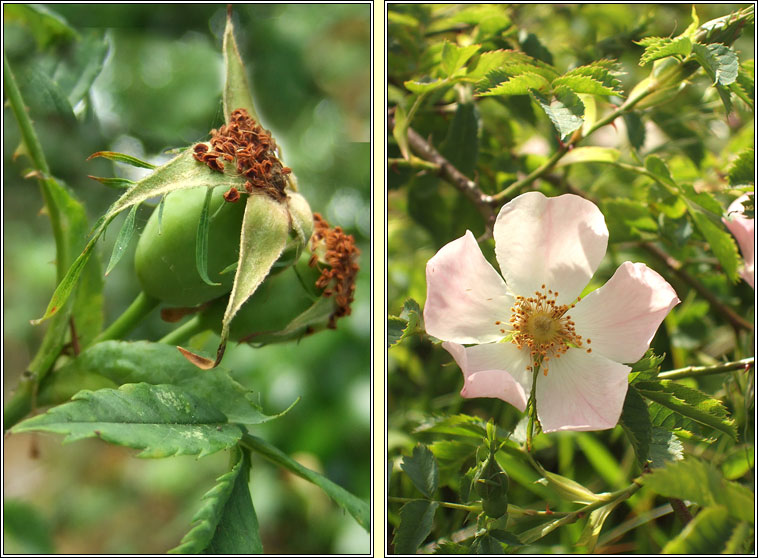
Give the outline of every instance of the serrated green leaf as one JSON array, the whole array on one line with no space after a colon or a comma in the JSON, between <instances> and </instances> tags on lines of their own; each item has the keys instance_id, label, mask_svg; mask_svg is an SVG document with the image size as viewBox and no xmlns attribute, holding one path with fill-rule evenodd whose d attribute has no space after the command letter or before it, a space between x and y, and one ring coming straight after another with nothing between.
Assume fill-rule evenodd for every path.
<instances>
[{"instance_id":1,"label":"serrated green leaf","mask_svg":"<svg viewBox=\"0 0 758 558\"><path fill-rule=\"evenodd\" d=\"M395 532L393 540L395 554L414 554L418 548L424 541L431 531L434 517L439 503L423 500L415 500L405 504L400 511L400 523Z\"/></svg>"},{"instance_id":2,"label":"serrated green leaf","mask_svg":"<svg viewBox=\"0 0 758 558\"><path fill-rule=\"evenodd\" d=\"M445 415L429 418L415 429L413 433L423 432L427 432L469 437L475 439L477 446L481 440L486 437L486 423L481 418L463 414Z\"/></svg>"},{"instance_id":3,"label":"serrated green leaf","mask_svg":"<svg viewBox=\"0 0 758 558\"><path fill-rule=\"evenodd\" d=\"M475 44L462 47L445 40L442 47L441 60L441 68L448 78L454 76L468 61L479 50L480 46Z\"/></svg>"},{"instance_id":4,"label":"serrated green leaf","mask_svg":"<svg viewBox=\"0 0 758 558\"><path fill-rule=\"evenodd\" d=\"M499 541L508 545L509 546L522 546L520 539L514 534L509 532L502 529L491 529L489 532L490 535Z\"/></svg>"},{"instance_id":5,"label":"serrated green leaf","mask_svg":"<svg viewBox=\"0 0 758 558\"><path fill-rule=\"evenodd\" d=\"M642 149L646 139L646 131L644 122L637 112L629 112L622 115L626 126L628 139L631 146L637 150Z\"/></svg>"},{"instance_id":6,"label":"serrated green leaf","mask_svg":"<svg viewBox=\"0 0 758 558\"><path fill-rule=\"evenodd\" d=\"M135 228L136 213L139 205L135 204L129 212L117 236L109 262L106 269L105 274L107 276L124 255L133 235Z\"/></svg>"},{"instance_id":7,"label":"serrated green leaf","mask_svg":"<svg viewBox=\"0 0 758 558\"><path fill-rule=\"evenodd\" d=\"M754 96L755 92L754 73L754 60L751 59L741 62L737 78L733 83L728 87L751 108L754 108Z\"/></svg>"},{"instance_id":8,"label":"serrated green leaf","mask_svg":"<svg viewBox=\"0 0 758 558\"><path fill-rule=\"evenodd\" d=\"M87 160L100 157L110 160L123 163L140 168L153 169L157 169L156 165L143 161L133 156L121 153L109 151L99 151L89 156Z\"/></svg>"},{"instance_id":9,"label":"serrated green leaf","mask_svg":"<svg viewBox=\"0 0 758 558\"><path fill-rule=\"evenodd\" d=\"M554 99L551 101L534 89L530 89L530 94L548 116L559 133L562 140L565 140L569 135L582 126L583 122L584 106L578 96L565 86L559 86L554 91Z\"/></svg>"},{"instance_id":10,"label":"serrated green leaf","mask_svg":"<svg viewBox=\"0 0 758 558\"><path fill-rule=\"evenodd\" d=\"M754 6L748 6L748 7L708 21L702 24L694 35L695 40L702 43L722 43L728 45L733 43L740 35L745 25L754 23Z\"/></svg>"},{"instance_id":11,"label":"serrated green leaf","mask_svg":"<svg viewBox=\"0 0 758 558\"><path fill-rule=\"evenodd\" d=\"M434 456L430 450L425 445L418 445L413 450L412 456L404 456L401 464L401 468L409 477L417 489L425 496L431 499L437 488L439 475L437 464Z\"/></svg>"},{"instance_id":12,"label":"serrated green leaf","mask_svg":"<svg viewBox=\"0 0 758 558\"><path fill-rule=\"evenodd\" d=\"M698 63L702 66L713 82L714 85L720 85L725 86L734 82L737 78L739 70L739 61L737 55L731 48L721 44L714 44L704 45L695 43L692 47L692 50Z\"/></svg>"},{"instance_id":13,"label":"serrated green leaf","mask_svg":"<svg viewBox=\"0 0 758 558\"><path fill-rule=\"evenodd\" d=\"M362 527L368 532L370 531L371 515L368 503L354 495L322 475L303 466L280 450L258 437L246 434L243 441L257 452L262 454L272 461L319 487L337 504L350 514L356 521Z\"/></svg>"},{"instance_id":14,"label":"serrated green leaf","mask_svg":"<svg viewBox=\"0 0 758 558\"><path fill-rule=\"evenodd\" d=\"M203 372L190 363L171 345L141 341L131 342L110 340L102 342L90 347L59 369L51 380L44 385L39 395L39 403L43 405L64 401L72 397L79 388L75 387L73 394L70 386L81 386L85 378L96 376L93 380L106 380L116 386L143 382L155 384L168 384L175 385L219 410L232 422L247 424L260 424L282 416L285 412L267 416L256 402L257 396L232 378L229 371L221 367Z\"/></svg>"},{"instance_id":15,"label":"serrated green leaf","mask_svg":"<svg viewBox=\"0 0 758 558\"><path fill-rule=\"evenodd\" d=\"M257 121L259 120L254 104L251 91L248 82L244 65L240 56L234 36L234 27L232 19L232 10L231 5L227 10L227 15L223 41L222 53L225 71L225 79L223 93L223 105L225 121L229 123L231 113L235 110L241 108L246 109L250 116Z\"/></svg>"},{"instance_id":16,"label":"serrated green leaf","mask_svg":"<svg viewBox=\"0 0 758 558\"><path fill-rule=\"evenodd\" d=\"M507 6L494 4L474 4L470 5L464 5L465 7L445 18L441 18L436 21L430 26L430 30L435 29L447 29L451 23L464 23L478 27L480 31L480 35L486 38L492 37L509 28L512 24L507 10Z\"/></svg>"},{"instance_id":17,"label":"serrated green leaf","mask_svg":"<svg viewBox=\"0 0 758 558\"><path fill-rule=\"evenodd\" d=\"M458 104L455 114L448 128L446 136L440 147L440 151L445 158L462 173L467 176L474 176L479 150L479 137L480 117L478 109L474 102L463 102Z\"/></svg>"},{"instance_id":18,"label":"serrated green leaf","mask_svg":"<svg viewBox=\"0 0 758 558\"><path fill-rule=\"evenodd\" d=\"M681 36L676 38L652 37L644 38L636 43L646 47L638 65L643 66L650 62L663 58L671 56L679 56L684 57L690 54L693 49L692 41L686 36Z\"/></svg>"},{"instance_id":19,"label":"serrated green leaf","mask_svg":"<svg viewBox=\"0 0 758 558\"><path fill-rule=\"evenodd\" d=\"M523 29L519 31L518 39L521 50L530 56L552 65L554 62L554 58L551 52L535 33L530 33Z\"/></svg>"},{"instance_id":20,"label":"serrated green leaf","mask_svg":"<svg viewBox=\"0 0 758 558\"><path fill-rule=\"evenodd\" d=\"M388 316L388 346L390 347L420 330L423 330L422 321L422 312L417 302L412 299L407 299L400 316Z\"/></svg>"},{"instance_id":21,"label":"serrated green leaf","mask_svg":"<svg viewBox=\"0 0 758 558\"><path fill-rule=\"evenodd\" d=\"M609 163L614 163L620 158L620 153L618 149L607 147L591 146L575 147L557 162L556 167L560 167L578 163L588 163L592 162Z\"/></svg>"},{"instance_id":22,"label":"serrated green leaf","mask_svg":"<svg viewBox=\"0 0 758 558\"><path fill-rule=\"evenodd\" d=\"M401 317L407 319L411 329L422 328L422 311L418 303L414 299L410 298L405 301L401 315Z\"/></svg>"},{"instance_id":23,"label":"serrated green leaf","mask_svg":"<svg viewBox=\"0 0 758 558\"><path fill-rule=\"evenodd\" d=\"M732 283L736 283L739 279L740 258L736 243L732 235L726 231L720 226L714 223L702 212L694 208L690 207L689 212L697 228L707 241L713 253L719 261L724 272Z\"/></svg>"},{"instance_id":24,"label":"serrated green leaf","mask_svg":"<svg viewBox=\"0 0 758 558\"><path fill-rule=\"evenodd\" d=\"M551 84L554 89L560 86L566 87L578 94L580 93L584 94L608 96L613 95L617 95L619 91L605 85L600 81L589 75L567 75L556 78Z\"/></svg>"},{"instance_id":25,"label":"serrated green leaf","mask_svg":"<svg viewBox=\"0 0 758 558\"><path fill-rule=\"evenodd\" d=\"M713 222L720 224L720 218L723 212L722 205L713 196L710 192L696 192L694 188L691 184L684 183L679 185L679 189L687 200L697 205L696 210L702 209L710 217ZM690 210L693 204L687 204Z\"/></svg>"},{"instance_id":26,"label":"serrated green leaf","mask_svg":"<svg viewBox=\"0 0 758 558\"><path fill-rule=\"evenodd\" d=\"M463 462L472 457L476 450L477 446L471 444L468 440L464 441L436 440L429 445L430 449L437 461L440 468L455 468L457 471L463 464Z\"/></svg>"},{"instance_id":27,"label":"serrated green leaf","mask_svg":"<svg viewBox=\"0 0 758 558\"><path fill-rule=\"evenodd\" d=\"M729 516L725 507L721 506L711 506L703 509L697 515L678 535L666 544L662 551L663 554L679 554L688 555L717 554L722 552L737 523L733 518Z\"/></svg>"},{"instance_id":28,"label":"serrated green leaf","mask_svg":"<svg viewBox=\"0 0 758 558\"><path fill-rule=\"evenodd\" d=\"M408 324L407 320L401 318L396 316L388 316L387 321L387 326L388 348L398 343L402 339Z\"/></svg>"},{"instance_id":29,"label":"serrated green leaf","mask_svg":"<svg viewBox=\"0 0 758 558\"><path fill-rule=\"evenodd\" d=\"M726 87L716 83L715 87L720 98L721 99L725 109L725 112L728 114L732 112L733 105L732 105L730 89ZM731 83L729 87L731 87Z\"/></svg>"},{"instance_id":30,"label":"serrated green leaf","mask_svg":"<svg viewBox=\"0 0 758 558\"><path fill-rule=\"evenodd\" d=\"M755 178L755 161L754 148L747 148L741 152L737 158L733 162L728 171L728 178L731 186L736 186L748 184L754 184Z\"/></svg>"},{"instance_id":31,"label":"serrated green leaf","mask_svg":"<svg viewBox=\"0 0 758 558\"><path fill-rule=\"evenodd\" d=\"M753 523L754 519L754 494L747 488L734 482L725 480L720 473L711 463L705 462L693 457L689 457L685 460L669 463L663 468L655 470L644 478L644 486L665 497L677 498L694 502L703 506L725 505L727 515Z\"/></svg>"},{"instance_id":32,"label":"serrated green leaf","mask_svg":"<svg viewBox=\"0 0 758 558\"><path fill-rule=\"evenodd\" d=\"M203 205L198 222L196 232L196 255L195 253L196 267L198 273L203 282L211 286L220 286L222 283L214 283L208 276L207 268L208 246L208 237L210 222L210 207L213 188L207 188L206 191Z\"/></svg>"},{"instance_id":33,"label":"serrated green leaf","mask_svg":"<svg viewBox=\"0 0 758 558\"><path fill-rule=\"evenodd\" d=\"M174 554L261 554L263 550L257 518L248 487L250 464L248 452L235 447L233 451L233 462L231 470L217 479L217 484L202 497L203 505L193 517L194 527L183 537L180 545L167 552Z\"/></svg>"},{"instance_id":34,"label":"serrated green leaf","mask_svg":"<svg viewBox=\"0 0 758 558\"><path fill-rule=\"evenodd\" d=\"M542 76L536 73L525 73L509 78L505 81L483 92L479 93L479 96L498 96L523 95L528 94L531 90L546 91L549 89L549 82Z\"/></svg>"},{"instance_id":35,"label":"serrated green leaf","mask_svg":"<svg viewBox=\"0 0 758 558\"><path fill-rule=\"evenodd\" d=\"M727 411L721 402L696 389L687 387L670 380L662 380L655 382L643 381L637 382L635 386L641 395L696 422L726 434L736 440L737 435L733 420L729 419Z\"/></svg>"},{"instance_id":36,"label":"serrated green leaf","mask_svg":"<svg viewBox=\"0 0 758 558\"><path fill-rule=\"evenodd\" d=\"M65 92L51 78L47 72L33 65L28 65L19 76L19 85L25 100L33 114L51 114L61 118L66 126L76 126L76 118Z\"/></svg>"},{"instance_id":37,"label":"serrated green leaf","mask_svg":"<svg viewBox=\"0 0 758 558\"><path fill-rule=\"evenodd\" d=\"M502 68L509 56L509 52L505 50L486 51L475 58L469 66L465 78L468 81L472 81L476 82L484 78L493 71Z\"/></svg>"},{"instance_id":38,"label":"serrated green leaf","mask_svg":"<svg viewBox=\"0 0 758 558\"><path fill-rule=\"evenodd\" d=\"M175 385L124 384L118 389L84 390L75 395L72 402L55 407L45 413L23 421L11 430L16 433L38 431L65 434L64 443L92 437L97 437L107 442L142 450L137 456L155 458L177 455L196 455L200 457L211 454L236 444L243 433L237 425L228 424L227 417L216 408Z\"/></svg>"},{"instance_id":39,"label":"serrated green leaf","mask_svg":"<svg viewBox=\"0 0 758 558\"><path fill-rule=\"evenodd\" d=\"M658 182L672 189L677 188L677 184L673 178L667 164L659 157L655 155L649 155L645 158L644 163L645 169L653 175Z\"/></svg>"},{"instance_id":40,"label":"serrated green leaf","mask_svg":"<svg viewBox=\"0 0 758 558\"><path fill-rule=\"evenodd\" d=\"M635 452L638 464L642 467L648 462L649 450L652 434L652 427L647 406L642 397L634 386L630 385L628 388L619 422L627 436Z\"/></svg>"},{"instance_id":41,"label":"serrated green leaf","mask_svg":"<svg viewBox=\"0 0 758 558\"><path fill-rule=\"evenodd\" d=\"M650 465L652 469L663 467L670 462L683 460L683 446L676 434L664 428L655 425L652 429L651 439L649 447ZM649 408L649 410L658 404L652 403Z\"/></svg>"},{"instance_id":42,"label":"serrated green leaf","mask_svg":"<svg viewBox=\"0 0 758 558\"><path fill-rule=\"evenodd\" d=\"M498 540L488 533L476 537L471 546L471 552L476 555L499 555L504 553L503 546Z\"/></svg>"}]
</instances>

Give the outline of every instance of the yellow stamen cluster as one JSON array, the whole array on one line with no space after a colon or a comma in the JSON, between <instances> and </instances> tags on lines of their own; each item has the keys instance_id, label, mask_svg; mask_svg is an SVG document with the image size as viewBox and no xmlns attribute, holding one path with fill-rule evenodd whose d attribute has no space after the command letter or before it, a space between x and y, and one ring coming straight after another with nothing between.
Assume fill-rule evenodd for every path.
<instances>
[{"instance_id":1,"label":"yellow stamen cluster","mask_svg":"<svg viewBox=\"0 0 758 558\"><path fill-rule=\"evenodd\" d=\"M541 365L544 375L548 373L548 363L551 358L559 358L571 347L582 348L585 342L575 329L575 323L567 313L576 304L566 305L557 304L558 293L546 288L543 283L540 291L535 291L534 296L527 297L517 296L515 305L511 308L510 325L512 329L511 341L519 349L526 347L530 352L532 364L526 368L533 371L533 366ZM591 349L587 348L586 352L590 353ZM506 329L501 329L502 334ZM586 343L591 343L587 338ZM501 322L496 323L499 327Z\"/></svg>"}]
</instances>

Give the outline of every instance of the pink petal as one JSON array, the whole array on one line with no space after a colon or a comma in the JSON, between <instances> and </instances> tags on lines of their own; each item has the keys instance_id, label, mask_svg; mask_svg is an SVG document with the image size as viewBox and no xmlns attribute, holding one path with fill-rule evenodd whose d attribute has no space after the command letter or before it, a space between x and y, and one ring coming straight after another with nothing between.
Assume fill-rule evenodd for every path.
<instances>
[{"instance_id":1,"label":"pink petal","mask_svg":"<svg viewBox=\"0 0 758 558\"><path fill-rule=\"evenodd\" d=\"M558 303L568 303L575 299L587 284L605 254L608 238L608 231L602 214L594 204L578 196L570 194L549 198L538 192L529 192L516 197L501 209L494 227L497 260L510 291L525 297L540 289L542 284L559 293Z\"/></svg>"},{"instance_id":2,"label":"pink petal","mask_svg":"<svg viewBox=\"0 0 758 558\"><path fill-rule=\"evenodd\" d=\"M579 349L574 348L569 350L559 358L551 358L547 375L543 375L542 371L538 372L536 397L538 416L543 431L548 432L568 430L601 430L613 428L619 420L628 386L628 374L631 368L597 355L587 353Z\"/></svg>"},{"instance_id":3,"label":"pink petal","mask_svg":"<svg viewBox=\"0 0 758 558\"><path fill-rule=\"evenodd\" d=\"M585 340L590 339L591 343L582 345L584 349L591 348L593 352L618 362L633 363L641 358L649 346L660 324L671 309L680 302L673 288L656 272L641 263L624 262L617 270L611 279L603 286L584 297L568 314L576 325L576 332Z\"/></svg>"},{"instance_id":4,"label":"pink petal","mask_svg":"<svg viewBox=\"0 0 758 558\"><path fill-rule=\"evenodd\" d=\"M508 322L514 300L507 292L504 281L484 257L472 233L468 230L466 235L445 245L429 261L426 268L427 296L424 311L424 318L427 333L442 340L460 343L487 343L502 339L505 335L499 330L504 327L496 321Z\"/></svg>"},{"instance_id":5,"label":"pink petal","mask_svg":"<svg viewBox=\"0 0 758 558\"><path fill-rule=\"evenodd\" d=\"M748 200L748 195L743 195L730 204L727 211L727 217L722 220L729 230L735 237L737 241L744 260L744 266L741 272L741 276L750 286L754 288L754 219L749 219L742 215L743 207L743 202Z\"/></svg>"},{"instance_id":6,"label":"pink petal","mask_svg":"<svg viewBox=\"0 0 758 558\"><path fill-rule=\"evenodd\" d=\"M517 349L512 343L495 343L472 346L467 348L455 343L446 342L441 345L453 356L464 374L464 386L460 395L465 398L488 397L501 399L524 412L531 388L531 373L525 368L531 364L529 352Z\"/></svg>"}]
</instances>

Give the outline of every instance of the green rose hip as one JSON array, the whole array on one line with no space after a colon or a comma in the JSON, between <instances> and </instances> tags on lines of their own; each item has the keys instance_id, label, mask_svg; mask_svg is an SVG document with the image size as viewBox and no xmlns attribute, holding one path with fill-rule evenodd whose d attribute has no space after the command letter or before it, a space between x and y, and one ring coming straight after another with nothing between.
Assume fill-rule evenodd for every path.
<instances>
[{"instance_id":1,"label":"green rose hip","mask_svg":"<svg viewBox=\"0 0 758 558\"><path fill-rule=\"evenodd\" d=\"M482 500L482 509L487 516L494 519L499 518L506 514L507 510L508 502L507 494L509 486L509 479L506 473L497 462L493 452L485 461L474 478L474 487L477 494Z\"/></svg>"},{"instance_id":2,"label":"green rose hip","mask_svg":"<svg viewBox=\"0 0 758 558\"><path fill-rule=\"evenodd\" d=\"M195 306L228 293L231 289L234 278L234 270L220 273L238 261L240 233L245 206L245 199L230 204L225 201L223 188L215 188L210 199L207 270L209 279L220 285L215 286L205 283L198 273L195 254L197 230L206 194L206 188L192 188L171 193L166 196L160 222L158 210L154 211L147 223L138 243L135 256L135 266L138 279L145 293L168 304L178 306Z\"/></svg>"}]
</instances>

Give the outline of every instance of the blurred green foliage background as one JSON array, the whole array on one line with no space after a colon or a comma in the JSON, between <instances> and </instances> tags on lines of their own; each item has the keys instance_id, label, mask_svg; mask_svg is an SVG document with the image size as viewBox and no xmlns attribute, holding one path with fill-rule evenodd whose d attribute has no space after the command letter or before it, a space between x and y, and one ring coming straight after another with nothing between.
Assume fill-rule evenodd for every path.
<instances>
[{"instance_id":1,"label":"blurred green foliage background","mask_svg":"<svg viewBox=\"0 0 758 558\"><path fill-rule=\"evenodd\" d=\"M303 400L286 416L253 431L364 499L370 499L370 137L370 5L265 5L234 5L237 43L248 70L261 123L272 131L313 210L354 236L363 255L352 315L338 322L338 327L293 344L255 349L247 346L229 347L224 363L239 381L256 391L266 412L279 412L301 395ZM92 224L119 194L90 179L86 175L139 178L140 171L100 159L86 162L88 155L100 150L121 151L159 164L172 157L164 151L207 139L209 130L223 123L221 42L226 8L223 4L163 5L4 5L4 49L25 99L51 169L85 204ZM135 460L132 451L89 440L62 447L57 436L16 436L5 440L6 552L113 553L157 553L175 546L189 527L201 496L227 468L226 454L201 459ZM36 182L24 178L30 161L13 153L21 139L10 109L4 108L3 234L4 238L3 293L4 394L6 398L38 346L46 326L32 327L28 321L41 315L55 286L54 243ZM370 536L316 488L254 457L250 486L266 553L368 553ZM119 315L139 292L133 269L134 240L129 253L105 281L105 325ZM175 327L161 321L156 310L129 338L156 340ZM98 77L73 106L55 89L57 85L87 81L82 66ZM107 261L123 216L111 225L100 252ZM210 335L193 340L193 347L214 352L217 339ZM138 227L145 223L152 209L143 205L137 214Z\"/></svg>"},{"instance_id":2,"label":"blurred green foliage background","mask_svg":"<svg viewBox=\"0 0 758 558\"><path fill-rule=\"evenodd\" d=\"M403 83L431 81L439 75L440 47L445 40L457 45L482 44L480 52L511 48L551 64L560 72L604 58L617 59L624 73L619 76L625 93L650 73L651 65L638 65L644 48L633 43L645 36L675 37L691 23L691 4L524 4L492 5L454 4L395 4L388 8L388 102L390 111L401 104L408 114L416 98ZM667 355L661 370L743 358L755 354L752 332L737 332L704 300L637 245L641 240L656 241L723 301L750 322L754 321L754 290L743 281L730 284L706 244L686 219L655 219L648 209L671 203L651 180L608 164L585 164L568 166L530 186L550 196L564 194L567 183L599 200L611 233L608 251L589 288L602 286L624 260L643 261L670 279L682 301L665 320L651 345L656 353ZM618 148L624 160L656 154L666 160L676 181L692 183L697 191L710 192L725 207L737 195L726 186L725 173L739 152L754 145L754 112L739 101L728 117L708 77L701 70L685 88L657 107L629 116L599 130L583 144ZM497 193L542 165L558 146L554 127L527 96L477 98L464 106L460 87L437 90L422 101L410 126L476 183L485 194ZM431 417L464 413L490 419L509 433L524 415L497 399L462 399L459 394L464 378L449 354L425 335L414 335L388 349L388 395L389 495L410 498L420 497L399 465L417 443L429 444L440 465L440 501L456 502L462 473L460 449L447 439L417 430ZM388 313L397 317L410 297L423 306L426 295L425 264L442 246L471 230L477 238L485 232L484 222L471 201L434 172L392 163L388 169ZM539 435L536 448L545 467L598 491L620 489L637 469L629 442L620 427L604 432ZM754 454L754 377L751 373L715 376L682 382L724 400L738 426L741 441L733 447L725 440L711 446L691 442L686 451L720 464ZM602 537L598 552L656 554L681 528L671 514L652 522L666 502L641 492L613 512L602 533L645 515L648 523L632 534ZM509 501L520 506L543 507L550 496L536 481L540 475L513 458L505 466L512 479ZM522 552L559 553L582 552L576 546L584 521L564 527ZM429 541L446 537L464 525L465 512L439 509ZM696 4L700 24L746 6L738 4ZM748 24L733 46L741 62L754 57L754 25ZM389 505L388 546L399 523L400 504ZM497 270L492 239L481 242L482 251ZM401 158L400 148L389 133L388 158ZM753 471L746 465L735 477L751 483ZM612 109L605 100L597 104L601 115ZM641 207L639 216L627 209Z\"/></svg>"}]
</instances>

